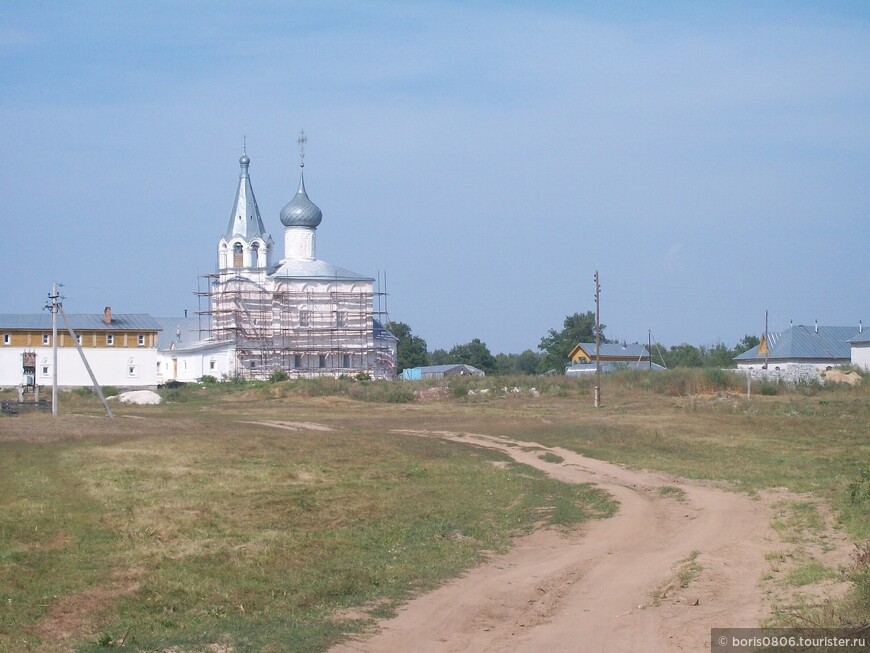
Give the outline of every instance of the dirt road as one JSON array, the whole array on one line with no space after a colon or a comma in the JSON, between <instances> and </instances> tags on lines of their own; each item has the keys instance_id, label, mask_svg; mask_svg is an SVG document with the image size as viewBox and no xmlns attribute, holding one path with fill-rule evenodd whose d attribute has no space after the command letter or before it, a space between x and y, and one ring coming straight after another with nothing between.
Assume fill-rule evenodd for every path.
<instances>
[{"instance_id":1,"label":"dirt road","mask_svg":"<svg viewBox=\"0 0 870 653\"><path fill-rule=\"evenodd\" d=\"M710 649L710 627L756 627L769 609L760 580L766 567L765 555L781 545L771 525L771 499L757 499L705 485L589 459L567 450L480 434L443 432L401 431L423 437L439 437L503 451L519 462L538 468L557 479L572 483L590 482L611 493L621 504L616 516L587 525L578 533L566 536L546 529L519 540L516 547L455 581L410 602L395 618L380 623L376 634L332 648L332 653L555 652L643 651L647 652L702 651ZM555 464L539 458L547 451L564 460Z\"/></svg>"}]
</instances>

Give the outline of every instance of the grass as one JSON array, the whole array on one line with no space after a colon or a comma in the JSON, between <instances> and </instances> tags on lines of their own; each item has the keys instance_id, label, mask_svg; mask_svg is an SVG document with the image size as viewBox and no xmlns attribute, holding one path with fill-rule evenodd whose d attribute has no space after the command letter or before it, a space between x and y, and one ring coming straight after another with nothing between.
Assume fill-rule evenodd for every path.
<instances>
[{"instance_id":1,"label":"grass","mask_svg":"<svg viewBox=\"0 0 870 653\"><path fill-rule=\"evenodd\" d=\"M500 469L491 463L508 459L496 454L428 439L390 436L379 430L360 429L331 433L293 433L227 420L225 416L113 421L68 415L56 422L48 418L12 422L4 432L0 474L4 484L0 506L0 650L45 650L57 635L46 625L63 605L93 612L87 618L98 626L98 635L79 643L77 651L103 651L106 643L124 641L126 650L160 650L225 642L236 651L321 650L360 623L332 619L336 609L377 604L382 615L410 594L431 588L480 560L487 551L503 550L516 534L527 532L539 521L566 527L588 518L610 514L615 506L598 489L561 484L534 470L510 464Z\"/></svg>"},{"instance_id":2,"label":"grass","mask_svg":"<svg viewBox=\"0 0 870 653\"><path fill-rule=\"evenodd\" d=\"M233 651L320 650L364 625L367 615L387 615L408 597L453 577L541 521L563 528L611 512L614 505L592 487L560 484L493 453L453 443L390 433L401 428L491 433L573 450L594 457L689 478L729 481L736 490L751 492L780 486L809 495L807 500L780 506L775 520L784 533L814 532L820 525L819 501L832 506L836 520L859 544L870 540L870 440L870 385L777 389L777 395L746 397L726 378L701 372L666 377L629 371L603 377L601 409L593 409L591 382L553 377L463 380L464 393L450 391L436 401L414 401L418 383L389 384L348 379L195 385L161 391L169 402L160 406L116 406L117 420L104 419L99 401L90 393L61 393L61 416L0 417L0 651L68 650L57 645L61 625L80 636L73 650L95 652L123 639L125 651L200 651L212 644L231 646ZM836 623L857 623L870 612L870 567L858 564L848 573L854 589L845 600L827 608ZM330 425L335 431L283 431L241 422L260 419L307 421ZM795 570L793 585L832 572L805 565ZM664 487L659 492L680 501L679 487ZM352 609L364 619L334 617ZM493 391L468 397L467 390L488 388ZM682 561L690 577L694 560Z\"/></svg>"},{"instance_id":3,"label":"grass","mask_svg":"<svg viewBox=\"0 0 870 653\"><path fill-rule=\"evenodd\" d=\"M650 592L651 605L655 606L659 606L664 599L679 589L686 589L700 574L703 570L702 565L697 561L700 551L694 550L685 558L678 561L674 568L674 578L660 587Z\"/></svg>"},{"instance_id":4,"label":"grass","mask_svg":"<svg viewBox=\"0 0 870 653\"><path fill-rule=\"evenodd\" d=\"M703 569L701 565L696 561L701 552L696 550L684 559L680 561L678 568L677 575L681 588L687 588L694 579L700 574Z\"/></svg>"},{"instance_id":5,"label":"grass","mask_svg":"<svg viewBox=\"0 0 870 653\"><path fill-rule=\"evenodd\" d=\"M787 576L786 581L790 584L798 587L818 583L824 580L835 579L839 577L838 571L825 566L817 561L810 561L805 564L791 571Z\"/></svg>"},{"instance_id":6,"label":"grass","mask_svg":"<svg viewBox=\"0 0 870 653\"><path fill-rule=\"evenodd\" d=\"M686 496L685 491L680 488L673 486L662 486L657 489L660 496L672 498L681 503L686 501Z\"/></svg>"}]
</instances>

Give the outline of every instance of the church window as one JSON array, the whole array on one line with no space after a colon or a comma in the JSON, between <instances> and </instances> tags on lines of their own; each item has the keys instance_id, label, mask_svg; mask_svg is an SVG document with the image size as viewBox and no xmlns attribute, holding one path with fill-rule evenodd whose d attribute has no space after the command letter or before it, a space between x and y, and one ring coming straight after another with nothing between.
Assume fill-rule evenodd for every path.
<instances>
[{"instance_id":1,"label":"church window","mask_svg":"<svg viewBox=\"0 0 870 653\"><path fill-rule=\"evenodd\" d=\"M335 316L335 326L340 328L346 326L347 316L346 312L342 311L336 311Z\"/></svg>"},{"instance_id":2,"label":"church window","mask_svg":"<svg viewBox=\"0 0 870 653\"><path fill-rule=\"evenodd\" d=\"M342 367L346 368L350 368L351 366L351 356L348 354L344 354L342 357Z\"/></svg>"},{"instance_id":3,"label":"church window","mask_svg":"<svg viewBox=\"0 0 870 653\"><path fill-rule=\"evenodd\" d=\"M233 265L235 268L239 268L243 267L243 247L241 243L236 243L233 248Z\"/></svg>"},{"instance_id":4,"label":"church window","mask_svg":"<svg viewBox=\"0 0 870 653\"><path fill-rule=\"evenodd\" d=\"M294 354L294 368L299 369L303 368L302 367L302 355L298 354Z\"/></svg>"},{"instance_id":5,"label":"church window","mask_svg":"<svg viewBox=\"0 0 870 653\"><path fill-rule=\"evenodd\" d=\"M259 243L254 243L251 248L252 250L252 266L256 267L260 267L259 254Z\"/></svg>"},{"instance_id":6,"label":"church window","mask_svg":"<svg viewBox=\"0 0 870 653\"><path fill-rule=\"evenodd\" d=\"M324 368L326 367L327 359L326 355L319 355L319 366L320 368Z\"/></svg>"},{"instance_id":7,"label":"church window","mask_svg":"<svg viewBox=\"0 0 870 653\"><path fill-rule=\"evenodd\" d=\"M307 327L310 323L310 318L308 310L300 310L299 317L299 322L300 326Z\"/></svg>"},{"instance_id":8,"label":"church window","mask_svg":"<svg viewBox=\"0 0 870 653\"><path fill-rule=\"evenodd\" d=\"M212 358L209 362L209 369L211 370L215 370L216 368L216 361L213 359Z\"/></svg>"}]
</instances>

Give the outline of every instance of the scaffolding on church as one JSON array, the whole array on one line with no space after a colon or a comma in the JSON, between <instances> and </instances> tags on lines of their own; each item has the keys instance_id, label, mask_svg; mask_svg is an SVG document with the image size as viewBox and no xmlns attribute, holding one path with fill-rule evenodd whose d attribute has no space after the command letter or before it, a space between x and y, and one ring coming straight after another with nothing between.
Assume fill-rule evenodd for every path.
<instances>
[{"instance_id":1,"label":"scaffolding on church","mask_svg":"<svg viewBox=\"0 0 870 653\"><path fill-rule=\"evenodd\" d=\"M208 308L197 312L206 319L200 333L200 339L232 342L235 350L235 375L245 378L266 379L276 372L285 372L290 378L335 377L366 374L373 378L395 379L396 363L396 340L387 330L386 292L375 290L295 290L279 286L273 290L264 288L240 277L228 278L226 273L203 274L207 289L196 293L208 302Z\"/></svg>"}]
</instances>

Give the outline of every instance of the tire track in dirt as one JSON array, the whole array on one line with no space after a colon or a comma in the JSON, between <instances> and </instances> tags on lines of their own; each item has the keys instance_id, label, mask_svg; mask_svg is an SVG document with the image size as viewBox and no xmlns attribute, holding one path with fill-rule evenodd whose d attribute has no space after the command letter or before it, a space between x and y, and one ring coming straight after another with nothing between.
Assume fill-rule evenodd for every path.
<instances>
[{"instance_id":1,"label":"tire track in dirt","mask_svg":"<svg viewBox=\"0 0 870 653\"><path fill-rule=\"evenodd\" d=\"M349 641L331 649L332 653L409 651L439 653L467 651L495 653L577 651L638 651L657 652L710 650L710 627L756 627L769 611L759 582L765 568L765 554L777 548L778 538L770 524L770 497L755 499L708 485L594 460L565 449L482 434L405 430L398 433L441 438L502 451L518 462L540 469L558 480L571 483L592 483L613 495L621 503L616 516L587 524L578 532L566 536L546 529L520 539L508 553L497 557L452 582L407 604L395 618L380 622L378 632L369 638ZM676 579L680 563L695 555L701 570L686 588ZM659 489L666 486L682 489L682 501L660 494ZM540 460L545 451L561 456L563 463Z\"/></svg>"}]
</instances>

